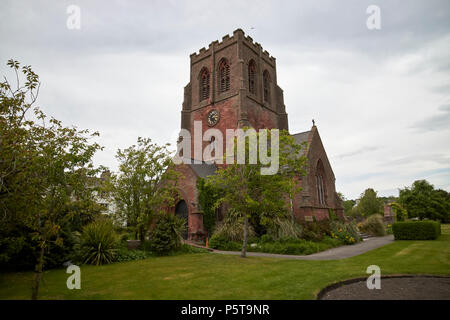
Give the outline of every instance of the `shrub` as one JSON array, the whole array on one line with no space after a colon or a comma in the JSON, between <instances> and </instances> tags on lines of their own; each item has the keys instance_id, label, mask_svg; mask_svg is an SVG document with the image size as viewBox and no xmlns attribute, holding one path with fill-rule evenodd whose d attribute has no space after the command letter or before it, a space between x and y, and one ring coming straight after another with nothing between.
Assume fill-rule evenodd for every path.
<instances>
[{"instance_id":1,"label":"shrub","mask_svg":"<svg viewBox=\"0 0 450 320\"><path fill-rule=\"evenodd\" d=\"M182 244L176 252L173 253L177 254L181 254L188 253L186 254L199 253L208 253L209 251L205 249L197 247L192 246L187 244Z\"/></svg>"},{"instance_id":2,"label":"shrub","mask_svg":"<svg viewBox=\"0 0 450 320\"><path fill-rule=\"evenodd\" d=\"M214 249L224 250L229 251L237 251L242 249L242 244L234 241L232 241L227 238L223 235L219 234L214 234L211 238L209 242L209 246Z\"/></svg>"},{"instance_id":3,"label":"shrub","mask_svg":"<svg viewBox=\"0 0 450 320\"><path fill-rule=\"evenodd\" d=\"M303 231L302 226L288 218L280 217L276 217L273 221L273 225L268 228L267 233L272 236L273 239L277 239L287 237L299 239L302 237Z\"/></svg>"},{"instance_id":4,"label":"shrub","mask_svg":"<svg viewBox=\"0 0 450 320\"><path fill-rule=\"evenodd\" d=\"M150 256L150 254L144 251L140 250L130 250L126 248L120 248L117 252L115 257L115 261L119 262L123 262L140 260L145 259Z\"/></svg>"},{"instance_id":5,"label":"shrub","mask_svg":"<svg viewBox=\"0 0 450 320\"><path fill-rule=\"evenodd\" d=\"M385 230L384 225L383 218L380 214L375 214L370 216L361 223L360 222L359 229L360 231L371 235L378 236L384 236L385 234Z\"/></svg>"},{"instance_id":6,"label":"shrub","mask_svg":"<svg viewBox=\"0 0 450 320\"><path fill-rule=\"evenodd\" d=\"M331 235L331 232L330 221L326 220L321 220L319 221L309 222L305 222L303 225L303 233L302 238L306 240L315 241L322 241L326 235Z\"/></svg>"},{"instance_id":7,"label":"shrub","mask_svg":"<svg viewBox=\"0 0 450 320\"><path fill-rule=\"evenodd\" d=\"M264 234L266 235L262 235L259 241L260 243L264 243L273 242L274 240L272 236L268 234Z\"/></svg>"},{"instance_id":8,"label":"shrub","mask_svg":"<svg viewBox=\"0 0 450 320\"><path fill-rule=\"evenodd\" d=\"M321 251L331 248L337 247L342 245L342 240L326 236L322 241L318 243L321 248L320 252Z\"/></svg>"},{"instance_id":9,"label":"shrub","mask_svg":"<svg viewBox=\"0 0 450 320\"><path fill-rule=\"evenodd\" d=\"M89 224L83 228L80 240L81 256L84 263L97 265L107 264L113 262L114 260L118 245L118 240L114 231L114 227L111 221L106 219L99 219Z\"/></svg>"},{"instance_id":10,"label":"shrub","mask_svg":"<svg viewBox=\"0 0 450 320\"><path fill-rule=\"evenodd\" d=\"M333 221L330 223L331 229L331 237L337 239L341 240L344 244L353 244L360 241L361 240L355 223L353 222L348 223L344 223L339 221Z\"/></svg>"},{"instance_id":11,"label":"shrub","mask_svg":"<svg viewBox=\"0 0 450 320\"><path fill-rule=\"evenodd\" d=\"M150 247L153 252L159 255L166 255L180 247L182 240L182 234L185 229L185 220L171 214L161 214L158 218L158 220L154 229L151 234L151 243Z\"/></svg>"},{"instance_id":12,"label":"shrub","mask_svg":"<svg viewBox=\"0 0 450 320\"><path fill-rule=\"evenodd\" d=\"M389 223L386 227L386 234L393 234L392 227L391 223L390 225Z\"/></svg>"},{"instance_id":13,"label":"shrub","mask_svg":"<svg viewBox=\"0 0 450 320\"><path fill-rule=\"evenodd\" d=\"M299 239L286 238L271 242L264 242L260 241L256 247L249 247L247 251L255 252L259 252L279 254L303 255L307 255L311 254L341 245L342 244L341 240L333 239L325 236L322 242L316 242Z\"/></svg>"},{"instance_id":14,"label":"shrub","mask_svg":"<svg viewBox=\"0 0 450 320\"><path fill-rule=\"evenodd\" d=\"M333 221L338 220L338 216L337 215L334 211L333 209L329 208L328 211L330 221Z\"/></svg>"},{"instance_id":15,"label":"shrub","mask_svg":"<svg viewBox=\"0 0 450 320\"><path fill-rule=\"evenodd\" d=\"M239 241L239 242L243 241L243 237L244 223L239 219L229 214L221 223L217 225L213 234L213 235L220 236L230 241ZM249 230L248 237L254 237L255 235L254 229L249 225Z\"/></svg>"},{"instance_id":16,"label":"shrub","mask_svg":"<svg viewBox=\"0 0 450 320\"><path fill-rule=\"evenodd\" d=\"M432 221L411 221L407 222L396 222L392 225L392 229L394 236L395 240L432 240L436 239L440 236L441 232L440 222Z\"/></svg>"}]
</instances>

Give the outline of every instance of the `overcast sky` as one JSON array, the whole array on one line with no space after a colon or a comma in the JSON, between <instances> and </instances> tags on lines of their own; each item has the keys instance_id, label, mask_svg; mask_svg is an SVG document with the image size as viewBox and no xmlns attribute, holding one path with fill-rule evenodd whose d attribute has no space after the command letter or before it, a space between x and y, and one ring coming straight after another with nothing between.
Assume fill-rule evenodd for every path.
<instances>
[{"instance_id":1,"label":"overcast sky","mask_svg":"<svg viewBox=\"0 0 450 320\"><path fill-rule=\"evenodd\" d=\"M125 148L136 142L138 136L149 137L157 143L175 142L180 126L180 114L183 97L183 87L189 82L189 55L240 27L277 59L278 83L283 89L291 134L308 130L314 117L336 177L336 189L349 198L355 198L369 186L383 195L398 195L398 189L411 185L414 180L426 179L439 188L450 190L450 1L383 1L379 0L329 1L124 1L37 1L2 0L0 15L0 74L10 75L5 63L10 57L33 67L42 81L39 103L46 113L70 125L100 131L99 142L106 148L95 156L95 162L117 170L115 155L118 148ZM369 30L366 25L368 5L377 5L381 11L381 30ZM67 6L78 5L81 11L81 28L73 31L67 28Z\"/></svg>"}]
</instances>

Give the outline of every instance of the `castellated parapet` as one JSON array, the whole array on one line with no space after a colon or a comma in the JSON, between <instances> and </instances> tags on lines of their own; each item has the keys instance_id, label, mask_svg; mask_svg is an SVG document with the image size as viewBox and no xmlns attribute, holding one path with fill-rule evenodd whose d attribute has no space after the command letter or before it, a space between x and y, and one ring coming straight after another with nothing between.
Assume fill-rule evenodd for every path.
<instances>
[{"instance_id":1,"label":"castellated parapet","mask_svg":"<svg viewBox=\"0 0 450 320\"><path fill-rule=\"evenodd\" d=\"M218 40L212 41L209 45L208 50L204 47L200 49L198 53L195 52L190 55L191 60L191 64L195 63L211 55L213 50L217 52L241 40L244 45L245 45L255 52L255 54L260 55L262 59L273 67L275 67L276 59L270 55L268 51L264 50L259 43L253 41L253 39L249 36L245 36L243 29L236 29L231 37L228 34L222 37L222 41L220 43Z\"/></svg>"}]
</instances>

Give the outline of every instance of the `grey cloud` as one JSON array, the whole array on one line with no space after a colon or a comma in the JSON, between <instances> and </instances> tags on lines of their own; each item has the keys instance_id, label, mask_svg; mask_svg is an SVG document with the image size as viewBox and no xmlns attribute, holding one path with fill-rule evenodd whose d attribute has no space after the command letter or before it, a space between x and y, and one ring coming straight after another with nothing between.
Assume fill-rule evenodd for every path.
<instances>
[{"instance_id":1,"label":"grey cloud","mask_svg":"<svg viewBox=\"0 0 450 320\"><path fill-rule=\"evenodd\" d=\"M189 80L189 54L194 52L238 28L242 29L277 58L278 82L283 89L291 128L300 131L310 127L310 118L321 118L321 134L335 170L337 188L350 197L359 195L367 186L382 190L393 189L403 183L410 184L415 172L414 159L404 155L417 153L418 147L424 152L424 160L432 160L439 167L450 158L442 152L443 142L436 146L421 135L421 146L411 144L398 152L398 141L413 139L425 130L448 127L449 107L443 107L438 114L432 114L421 102L438 95L449 94L450 86L439 86L449 73L450 59L445 41L450 35L450 4L449 0L405 1L388 0L306 1L253 1L231 0L227 2L206 0L175 1L159 0L150 1L34 0L25 1L3 0L0 12L0 70L3 75L7 59L15 58L25 64L31 64L43 82L40 99L46 112L66 123L101 131L100 142L106 146L106 151L98 156L99 164L116 165L114 155L116 150L131 145L138 135L150 137L160 143L168 142L179 129L183 87ZM389 114L396 111L388 106L390 101L405 102L396 105L409 124L415 122L414 130L405 130L392 140L397 124L390 118L374 123L375 114L363 111L369 99L379 114ZM373 3L381 7L382 30L371 31L366 28L366 8ZM81 31L71 31L66 28L66 9L71 3L81 7ZM379 164L391 158L405 171L405 176L393 180L394 173L387 173ZM398 80L406 80L416 95L412 101ZM419 121L412 110L424 110L424 121ZM401 64L409 54L419 57L411 63ZM366 90L374 85L372 76L380 80L372 91ZM342 145L344 135L352 142ZM339 147L333 150L334 145L325 141L335 141ZM366 146L370 142L381 146ZM391 60L394 71L389 70ZM371 74L375 69L380 74Z\"/></svg>"},{"instance_id":2,"label":"grey cloud","mask_svg":"<svg viewBox=\"0 0 450 320\"><path fill-rule=\"evenodd\" d=\"M439 165L447 165L450 161L450 156L443 154L437 153L433 153L435 154L425 154L427 155L420 154L410 155L412 156L401 157L387 161L383 161L381 164L388 167L391 166L400 166L402 165L414 163L420 161L431 161Z\"/></svg>"},{"instance_id":3,"label":"grey cloud","mask_svg":"<svg viewBox=\"0 0 450 320\"><path fill-rule=\"evenodd\" d=\"M423 44L447 33L450 29L450 3L444 0L403 2L383 0L376 1L381 9L382 29L378 31L371 31L366 28L366 8L373 4L373 0L329 1L274 2L270 1L253 2L229 1L225 7L222 1L124 1L77 1L82 13L82 27L80 31L74 32L65 29L66 7L74 1L16 1L10 0L3 3L0 15L0 28L2 32L2 42L17 45L27 45L31 43L44 49L55 49L71 51L81 48L87 52L94 50L152 50L161 52L167 50L184 50L188 48L194 51L199 49L192 43L192 39L204 40L205 47L213 40L217 39L239 27L252 34L256 40L268 46L307 46L326 47L331 46L362 51L370 55L376 55L403 51L419 47ZM26 42L21 43L21 37L16 35L26 35ZM214 24L214 28L204 27ZM218 20L218 16L227 18Z\"/></svg>"},{"instance_id":4,"label":"grey cloud","mask_svg":"<svg viewBox=\"0 0 450 320\"><path fill-rule=\"evenodd\" d=\"M439 107L439 114L434 115L421 121L417 122L410 127L420 132L433 131L437 131L446 130L450 129L450 105L443 105Z\"/></svg>"},{"instance_id":5,"label":"grey cloud","mask_svg":"<svg viewBox=\"0 0 450 320\"><path fill-rule=\"evenodd\" d=\"M365 147L358 149L357 150L341 154L336 155L335 157L339 159L360 155L370 152L380 149L380 148L376 146L372 146L370 147Z\"/></svg>"}]
</instances>

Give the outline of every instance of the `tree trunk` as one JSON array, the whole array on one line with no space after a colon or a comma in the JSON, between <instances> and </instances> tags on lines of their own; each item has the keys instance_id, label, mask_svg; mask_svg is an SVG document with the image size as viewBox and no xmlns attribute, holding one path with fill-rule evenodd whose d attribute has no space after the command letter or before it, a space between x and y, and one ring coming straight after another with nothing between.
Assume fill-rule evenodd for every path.
<instances>
[{"instance_id":1,"label":"tree trunk","mask_svg":"<svg viewBox=\"0 0 450 320\"><path fill-rule=\"evenodd\" d=\"M248 219L246 214L244 214L244 235L243 244L242 248L241 257L245 258L246 257L246 253L248 237Z\"/></svg>"},{"instance_id":2,"label":"tree trunk","mask_svg":"<svg viewBox=\"0 0 450 320\"><path fill-rule=\"evenodd\" d=\"M45 244L42 244L40 252L38 259L38 262L35 268L35 274L34 281L32 289L32 300L37 300L40 286L40 283L42 276L44 262L44 258Z\"/></svg>"}]
</instances>

